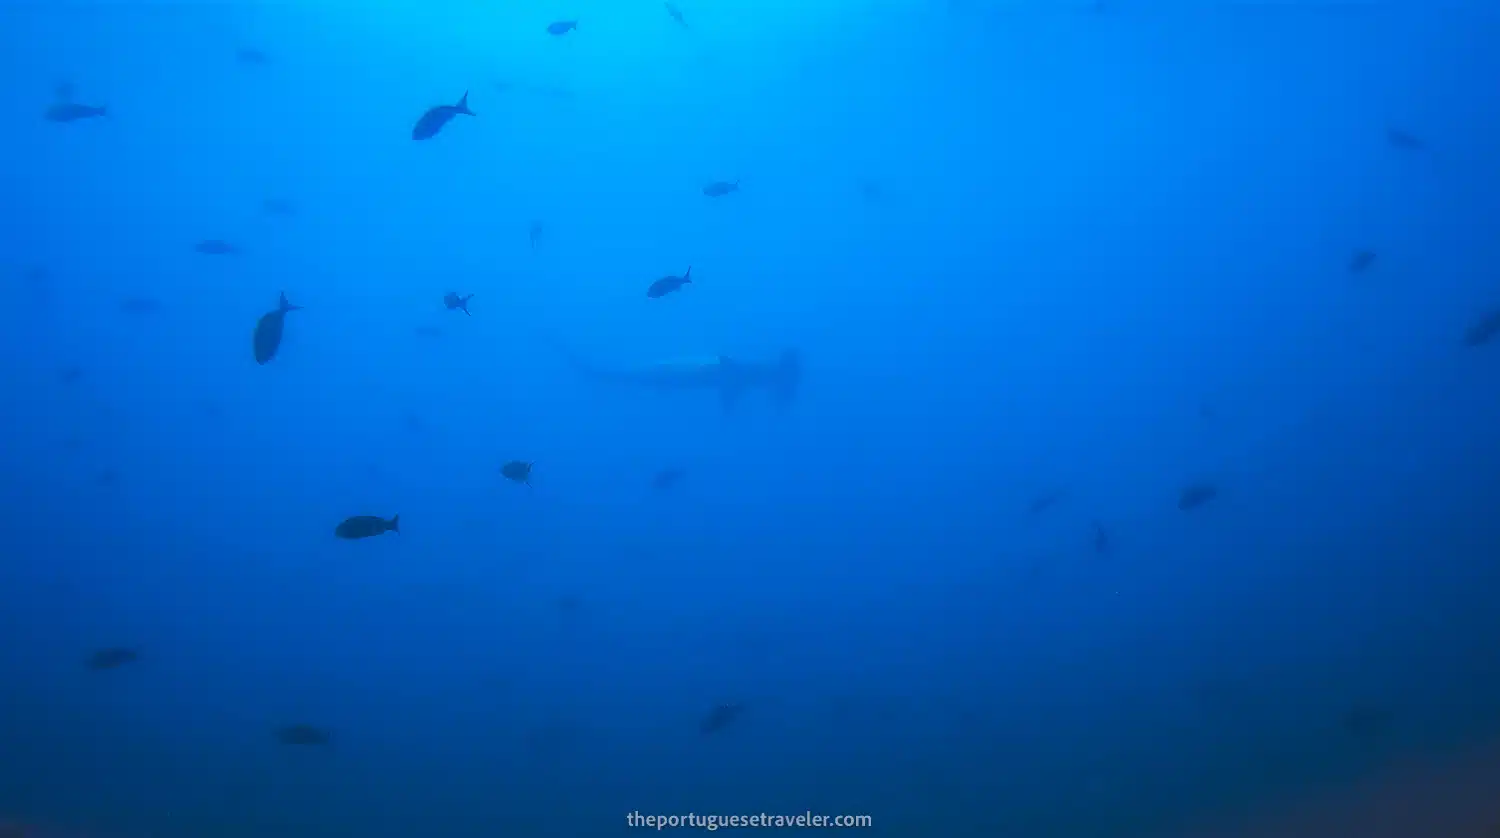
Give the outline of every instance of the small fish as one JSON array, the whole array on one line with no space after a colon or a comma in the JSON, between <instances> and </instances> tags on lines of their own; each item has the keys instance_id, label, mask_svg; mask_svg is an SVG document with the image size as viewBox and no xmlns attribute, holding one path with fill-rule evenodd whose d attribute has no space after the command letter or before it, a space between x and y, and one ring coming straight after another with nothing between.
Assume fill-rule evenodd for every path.
<instances>
[{"instance_id":1,"label":"small fish","mask_svg":"<svg viewBox=\"0 0 1500 838\"><path fill-rule=\"evenodd\" d=\"M285 314L303 308L289 303L285 293L281 292L277 309L262 315L257 324L253 334L253 349L256 362L263 365L275 357L283 337Z\"/></svg>"},{"instance_id":2,"label":"small fish","mask_svg":"<svg viewBox=\"0 0 1500 838\"><path fill-rule=\"evenodd\" d=\"M216 239L206 239L195 244L194 249L198 254L218 256L240 254L240 250L237 246L227 241Z\"/></svg>"},{"instance_id":3,"label":"small fish","mask_svg":"<svg viewBox=\"0 0 1500 838\"><path fill-rule=\"evenodd\" d=\"M53 103L44 113L44 119L56 123L69 123L81 120L106 117L108 115L106 106L93 106L66 101Z\"/></svg>"},{"instance_id":4,"label":"small fish","mask_svg":"<svg viewBox=\"0 0 1500 838\"><path fill-rule=\"evenodd\" d=\"M468 90L457 103L453 105L438 105L428 109L414 125L411 136L413 140L427 140L435 137L452 118L457 115L476 115L469 107L467 103Z\"/></svg>"},{"instance_id":5,"label":"small fish","mask_svg":"<svg viewBox=\"0 0 1500 838\"><path fill-rule=\"evenodd\" d=\"M702 734L707 735L722 731L731 725L739 716L743 709L743 705L735 703L727 703L715 706L700 722L699 728Z\"/></svg>"},{"instance_id":6,"label":"small fish","mask_svg":"<svg viewBox=\"0 0 1500 838\"><path fill-rule=\"evenodd\" d=\"M120 302L121 310L128 313L137 314L153 313L160 310L161 306L160 302L154 298L138 296L126 298Z\"/></svg>"},{"instance_id":7,"label":"small fish","mask_svg":"<svg viewBox=\"0 0 1500 838\"><path fill-rule=\"evenodd\" d=\"M1209 482L1192 483L1181 490L1177 506L1181 511L1189 511L1201 507L1216 497L1218 493L1218 488Z\"/></svg>"},{"instance_id":8,"label":"small fish","mask_svg":"<svg viewBox=\"0 0 1500 838\"><path fill-rule=\"evenodd\" d=\"M270 63L269 55L265 52L255 47L242 47L236 50L236 59L242 64L249 66L264 66Z\"/></svg>"},{"instance_id":9,"label":"small fish","mask_svg":"<svg viewBox=\"0 0 1500 838\"><path fill-rule=\"evenodd\" d=\"M1351 273L1361 273L1371 267L1376 260L1377 256L1375 252L1368 250L1358 250L1353 253L1348 263L1348 271Z\"/></svg>"},{"instance_id":10,"label":"small fish","mask_svg":"<svg viewBox=\"0 0 1500 838\"><path fill-rule=\"evenodd\" d=\"M290 216L296 214L296 206L290 199L274 197L265 198L261 203L261 208L264 213L269 215L284 216Z\"/></svg>"},{"instance_id":11,"label":"small fish","mask_svg":"<svg viewBox=\"0 0 1500 838\"><path fill-rule=\"evenodd\" d=\"M461 296L455 292L449 292L444 296L443 301L446 309L451 310L461 310L467 315L471 316L468 308L468 302L474 295L472 294Z\"/></svg>"},{"instance_id":12,"label":"small fish","mask_svg":"<svg viewBox=\"0 0 1500 838\"><path fill-rule=\"evenodd\" d=\"M717 181L708 184L703 187L702 191L705 196L712 197L722 197L739 190L739 180L731 182Z\"/></svg>"},{"instance_id":13,"label":"small fish","mask_svg":"<svg viewBox=\"0 0 1500 838\"><path fill-rule=\"evenodd\" d=\"M1400 150L1417 152L1427 150L1428 146L1425 141L1413 134L1400 128L1391 127L1386 130L1386 138L1389 145Z\"/></svg>"},{"instance_id":14,"label":"small fish","mask_svg":"<svg viewBox=\"0 0 1500 838\"><path fill-rule=\"evenodd\" d=\"M111 647L95 651L87 660L85 665L89 670L96 671L112 670L139 660L139 653L133 649L122 647Z\"/></svg>"},{"instance_id":15,"label":"small fish","mask_svg":"<svg viewBox=\"0 0 1500 838\"><path fill-rule=\"evenodd\" d=\"M399 534L399 514L388 520L375 516L364 515L350 517L339 524L334 531L336 537L343 539L354 540L382 535L387 532L394 532Z\"/></svg>"},{"instance_id":16,"label":"small fish","mask_svg":"<svg viewBox=\"0 0 1500 838\"><path fill-rule=\"evenodd\" d=\"M667 13L677 24L686 29L692 28L686 23L683 13L676 5L671 2L665 2L664 6Z\"/></svg>"},{"instance_id":17,"label":"small fish","mask_svg":"<svg viewBox=\"0 0 1500 838\"><path fill-rule=\"evenodd\" d=\"M552 23L547 26L546 30L550 35L557 36L562 36L576 29L578 25L578 21L574 20L568 21L557 21Z\"/></svg>"},{"instance_id":18,"label":"small fish","mask_svg":"<svg viewBox=\"0 0 1500 838\"><path fill-rule=\"evenodd\" d=\"M1093 533L1093 548L1095 553L1103 555L1111 552L1111 539L1108 531L1099 521L1095 520L1091 522Z\"/></svg>"},{"instance_id":19,"label":"small fish","mask_svg":"<svg viewBox=\"0 0 1500 838\"><path fill-rule=\"evenodd\" d=\"M544 233L544 224L539 220L532 220L529 226L528 233L529 245L534 251L543 237Z\"/></svg>"},{"instance_id":20,"label":"small fish","mask_svg":"<svg viewBox=\"0 0 1500 838\"><path fill-rule=\"evenodd\" d=\"M867 178L862 178L857 182L856 187L862 198L868 203L876 203L883 199L884 195L884 190L878 182Z\"/></svg>"},{"instance_id":21,"label":"small fish","mask_svg":"<svg viewBox=\"0 0 1500 838\"><path fill-rule=\"evenodd\" d=\"M1462 342L1463 346L1472 348L1484 345L1500 334L1500 306L1483 313L1465 332Z\"/></svg>"},{"instance_id":22,"label":"small fish","mask_svg":"<svg viewBox=\"0 0 1500 838\"><path fill-rule=\"evenodd\" d=\"M665 276L651 283L646 292L648 298L656 299L679 290L683 285L692 283L690 277L691 265L682 276Z\"/></svg>"},{"instance_id":23,"label":"small fish","mask_svg":"<svg viewBox=\"0 0 1500 838\"><path fill-rule=\"evenodd\" d=\"M331 733L327 730L308 724L298 723L283 726L275 730L274 735L281 744L293 746L325 746L331 744Z\"/></svg>"},{"instance_id":24,"label":"small fish","mask_svg":"<svg viewBox=\"0 0 1500 838\"><path fill-rule=\"evenodd\" d=\"M675 486L685 477L686 473L682 468L669 467L659 471L653 476L651 484L654 489L661 491L667 490Z\"/></svg>"},{"instance_id":25,"label":"small fish","mask_svg":"<svg viewBox=\"0 0 1500 838\"><path fill-rule=\"evenodd\" d=\"M1035 497L1027 504L1027 511L1029 515L1038 515L1056 505L1066 498L1067 494L1065 490L1058 489Z\"/></svg>"},{"instance_id":26,"label":"small fish","mask_svg":"<svg viewBox=\"0 0 1500 838\"><path fill-rule=\"evenodd\" d=\"M500 468L502 476L509 480L531 486L529 479L535 463L522 461L509 461Z\"/></svg>"}]
</instances>

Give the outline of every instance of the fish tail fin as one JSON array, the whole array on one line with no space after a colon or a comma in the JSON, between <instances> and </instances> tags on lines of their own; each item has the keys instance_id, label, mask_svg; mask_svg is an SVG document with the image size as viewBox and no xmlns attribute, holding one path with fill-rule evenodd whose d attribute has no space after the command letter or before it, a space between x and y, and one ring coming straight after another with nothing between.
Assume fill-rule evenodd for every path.
<instances>
[{"instance_id":1,"label":"fish tail fin","mask_svg":"<svg viewBox=\"0 0 1500 838\"><path fill-rule=\"evenodd\" d=\"M279 299L278 310L283 313L291 311L299 310L303 307L290 303L284 291L281 291Z\"/></svg>"},{"instance_id":2,"label":"fish tail fin","mask_svg":"<svg viewBox=\"0 0 1500 838\"><path fill-rule=\"evenodd\" d=\"M399 513L391 518L387 525L388 530L395 533L400 534L399 525Z\"/></svg>"},{"instance_id":3,"label":"fish tail fin","mask_svg":"<svg viewBox=\"0 0 1500 838\"><path fill-rule=\"evenodd\" d=\"M457 112L463 114L472 116L477 115L468 107L467 99L470 91L465 91L462 97L454 107Z\"/></svg>"},{"instance_id":4,"label":"fish tail fin","mask_svg":"<svg viewBox=\"0 0 1500 838\"><path fill-rule=\"evenodd\" d=\"M682 278L684 283L692 283L690 278L691 274L692 266L690 265L685 272Z\"/></svg>"}]
</instances>

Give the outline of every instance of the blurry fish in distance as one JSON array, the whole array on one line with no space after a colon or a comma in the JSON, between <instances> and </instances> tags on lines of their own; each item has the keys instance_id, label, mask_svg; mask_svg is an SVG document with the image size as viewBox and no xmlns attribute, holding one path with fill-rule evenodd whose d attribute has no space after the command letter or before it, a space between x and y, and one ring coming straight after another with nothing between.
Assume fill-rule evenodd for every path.
<instances>
[{"instance_id":1,"label":"blurry fish in distance","mask_svg":"<svg viewBox=\"0 0 1500 838\"><path fill-rule=\"evenodd\" d=\"M543 237L544 233L544 224L539 220L531 220L528 231L528 238L531 249L535 250Z\"/></svg>"},{"instance_id":2,"label":"blurry fish in distance","mask_svg":"<svg viewBox=\"0 0 1500 838\"><path fill-rule=\"evenodd\" d=\"M578 20L566 20L554 22L548 25L546 31L553 36L561 36L577 29L578 24Z\"/></svg>"},{"instance_id":3,"label":"blurry fish in distance","mask_svg":"<svg viewBox=\"0 0 1500 838\"><path fill-rule=\"evenodd\" d=\"M270 59L267 53L258 48L246 46L236 50L236 58L239 63L249 66L264 66L270 63Z\"/></svg>"},{"instance_id":4,"label":"blurry fish in distance","mask_svg":"<svg viewBox=\"0 0 1500 838\"><path fill-rule=\"evenodd\" d=\"M732 182L724 181L716 181L708 184L703 187L702 191L705 196L714 198L721 197L728 195L739 190L739 179Z\"/></svg>"},{"instance_id":5,"label":"blurry fish in distance","mask_svg":"<svg viewBox=\"0 0 1500 838\"><path fill-rule=\"evenodd\" d=\"M106 106L91 106L74 101L75 87L71 82L63 81L54 88L54 101L44 112L44 119L57 123L68 123L81 120L108 116Z\"/></svg>"},{"instance_id":6,"label":"blurry fish in distance","mask_svg":"<svg viewBox=\"0 0 1500 838\"><path fill-rule=\"evenodd\" d=\"M652 488L662 491L672 488L680 482L686 475L685 470L675 467L668 467L657 472L653 477L651 482Z\"/></svg>"},{"instance_id":7,"label":"blurry fish in distance","mask_svg":"<svg viewBox=\"0 0 1500 838\"><path fill-rule=\"evenodd\" d=\"M86 661L86 667L93 671L101 671L115 669L139 660L139 654L133 649L122 647L110 647L95 651Z\"/></svg>"},{"instance_id":8,"label":"blurry fish in distance","mask_svg":"<svg viewBox=\"0 0 1500 838\"><path fill-rule=\"evenodd\" d=\"M253 347L255 359L258 364L264 365L275 357L283 336L285 315L291 311L298 310L302 307L290 304L285 293L281 292L277 309L266 313L258 321L253 336Z\"/></svg>"},{"instance_id":9,"label":"blurry fish in distance","mask_svg":"<svg viewBox=\"0 0 1500 838\"><path fill-rule=\"evenodd\" d=\"M692 267L690 265L682 276L665 276L651 283L646 292L648 298L656 299L679 290L683 286L692 282L690 276Z\"/></svg>"},{"instance_id":10,"label":"blurry fish in distance","mask_svg":"<svg viewBox=\"0 0 1500 838\"><path fill-rule=\"evenodd\" d=\"M1111 552L1111 539L1108 531L1099 521L1095 520L1091 522L1093 531L1093 548L1095 553L1103 555Z\"/></svg>"},{"instance_id":11,"label":"blurry fish in distance","mask_svg":"<svg viewBox=\"0 0 1500 838\"><path fill-rule=\"evenodd\" d=\"M238 246L224 240L216 239L204 239L195 244L194 249L198 254L219 256L226 255L235 255L241 252Z\"/></svg>"},{"instance_id":12,"label":"blurry fish in distance","mask_svg":"<svg viewBox=\"0 0 1500 838\"><path fill-rule=\"evenodd\" d=\"M1500 306L1486 312L1476 319L1466 331L1462 340L1463 346L1473 348L1489 343L1500 331Z\"/></svg>"},{"instance_id":13,"label":"blurry fish in distance","mask_svg":"<svg viewBox=\"0 0 1500 838\"><path fill-rule=\"evenodd\" d=\"M276 197L268 197L261 202L261 208L264 213L269 215L284 216L290 216L295 214L296 210L295 204L289 199Z\"/></svg>"},{"instance_id":14,"label":"blurry fish in distance","mask_svg":"<svg viewBox=\"0 0 1500 838\"><path fill-rule=\"evenodd\" d=\"M1376 260L1377 256L1375 252L1368 250L1357 250L1352 254L1348 263L1348 271L1351 273L1361 273L1371 267Z\"/></svg>"},{"instance_id":15,"label":"blurry fish in distance","mask_svg":"<svg viewBox=\"0 0 1500 838\"><path fill-rule=\"evenodd\" d=\"M743 705L736 703L726 703L717 705L704 716L699 725L700 732L705 735L716 733L726 729L737 720L743 709Z\"/></svg>"},{"instance_id":16,"label":"blurry fish in distance","mask_svg":"<svg viewBox=\"0 0 1500 838\"><path fill-rule=\"evenodd\" d=\"M455 292L449 292L444 297L443 302L447 310L459 310L469 316L468 302L474 295L472 294L461 296Z\"/></svg>"},{"instance_id":17,"label":"blurry fish in distance","mask_svg":"<svg viewBox=\"0 0 1500 838\"><path fill-rule=\"evenodd\" d=\"M1056 489L1035 497L1027 504L1027 514L1034 516L1042 513L1066 499L1067 491L1063 489Z\"/></svg>"},{"instance_id":18,"label":"blurry fish in distance","mask_svg":"<svg viewBox=\"0 0 1500 838\"><path fill-rule=\"evenodd\" d=\"M685 29L690 29L681 10L673 2L665 2L664 6L667 13L678 25Z\"/></svg>"},{"instance_id":19,"label":"blurry fish in distance","mask_svg":"<svg viewBox=\"0 0 1500 838\"><path fill-rule=\"evenodd\" d=\"M387 532L393 532L399 534L399 514L388 520L375 516L351 516L339 524L334 531L337 538L353 540L379 536Z\"/></svg>"},{"instance_id":20,"label":"blurry fish in distance","mask_svg":"<svg viewBox=\"0 0 1500 838\"><path fill-rule=\"evenodd\" d=\"M1395 148L1405 151L1425 151L1428 147L1425 141L1409 131L1396 127L1389 127L1386 132L1386 137L1388 144Z\"/></svg>"},{"instance_id":21,"label":"blurry fish in distance","mask_svg":"<svg viewBox=\"0 0 1500 838\"><path fill-rule=\"evenodd\" d=\"M530 486L530 475L535 464L531 462L517 461L506 462L500 469L502 476L511 481Z\"/></svg>"},{"instance_id":22,"label":"blurry fish in distance","mask_svg":"<svg viewBox=\"0 0 1500 838\"><path fill-rule=\"evenodd\" d=\"M455 105L439 105L429 108L418 120L413 127L411 135L413 140L427 140L435 137L455 115L476 115L469 107L467 101L468 91L467 90Z\"/></svg>"},{"instance_id":23,"label":"blurry fish in distance","mask_svg":"<svg viewBox=\"0 0 1500 838\"><path fill-rule=\"evenodd\" d=\"M325 746L331 744L331 735L328 730L308 724L299 723L282 726L276 729L275 737L281 744L293 746Z\"/></svg>"},{"instance_id":24,"label":"blurry fish in distance","mask_svg":"<svg viewBox=\"0 0 1500 838\"><path fill-rule=\"evenodd\" d=\"M1183 511L1190 511L1203 506L1215 498L1218 493L1217 487L1211 483L1203 482L1197 482L1184 487L1179 493L1178 508Z\"/></svg>"}]
</instances>

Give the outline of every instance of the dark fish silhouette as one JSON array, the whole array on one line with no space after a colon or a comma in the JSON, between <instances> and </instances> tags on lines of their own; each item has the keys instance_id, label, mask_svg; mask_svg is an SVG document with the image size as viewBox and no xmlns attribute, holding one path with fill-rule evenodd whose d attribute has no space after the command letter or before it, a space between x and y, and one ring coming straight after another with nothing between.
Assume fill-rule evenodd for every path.
<instances>
[{"instance_id":1,"label":"dark fish silhouette","mask_svg":"<svg viewBox=\"0 0 1500 838\"><path fill-rule=\"evenodd\" d=\"M275 357L283 336L285 314L291 311L300 310L300 306L290 304L284 292L281 292L277 309L262 315L258 322L253 335L253 348L255 358L258 364L265 364Z\"/></svg>"},{"instance_id":2,"label":"dark fish silhouette","mask_svg":"<svg viewBox=\"0 0 1500 838\"><path fill-rule=\"evenodd\" d=\"M54 103L44 113L44 118L49 121L57 123L68 123L87 119L104 117L108 115L106 106L92 106L73 102L64 101Z\"/></svg>"},{"instance_id":3,"label":"dark fish silhouette","mask_svg":"<svg viewBox=\"0 0 1500 838\"><path fill-rule=\"evenodd\" d=\"M75 384L82 380L84 376L84 371L81 366L73 365L67 365L62 367L58 371L58 377L59 381L65 384Z\"/></svg>"},{"instance_id":4,"label":"dark fish silhouette","mask_svg":"<svg viewBox=\"0 0 1500 838\"><path fill-rule=\"evenodd\" d=\"M534 250L540 242L544 233L544 227L541 221L537 220L533 220L529 225L528 236L530 247Z\"/></svg>"},{"instance_id":5,"label":"dark fish silhouette","mask_svg":"<svg viewBox=\"0 0 1500 838\"><path fill-rule=\"evenodd\" d=\"M296 206L290 199L271 197L264 199L261 203L261 208L263 212L269 215L286 216L294 215L296 211Z\"/></svg>"},{"instance_id":6,"label":"dark fish silhouette","mask_svg":"<svg viewBox=\"0 0 1500 838\"><path fill-rule=\"evenodd\" d=\"M1218 488L1211 483L1201 482L1188 485L1179 493L1178 508L1183 511L1190 511L1206 504L1217 496Z\"/></svg>"},{"instance_id":7,"label":"dark fish silhouette","mask_svg":"<svg viewBox=\"0 0 1500 838\"><path fill-rule=\"evenodd\" d=\"M743 709L743 705L734 703L716 705L700 722L700 732L705 735L716 733L728 728L740 715Z\"/></svg>"},{"instance_id":8,"label":"dark fish silhouette","mask_svg":"<svg viewBox=\"0 0 1500 838\"><path fill-rule=\"evenodd\" d=\"M1352 273L1361 273L1371 267L1376 260L1377 256L1375 252L1368 250L1358 250L1352 254L1348 264L1348 271Z\"/></svg>"},{"instance_id":9,"label":"dark fish silhouette","mask_svg":"<svg viewBox=\"0 0 1500 838\"><path fill-rule=\"evenodd\" d=\"M659 298L679 290L684 284L690 284L691 265L682 276L665 276L651 283L646 292L648 298Z\"/></svg>"},{"instance_id":10,"label":"dark fish silhouette","mask_svg":"<svg viewBox=\"0 0 1500 838\"><path fill-rule=\"evenodd\" d=\"M686 29L690 29L681 11L677 6L670 2L665 2L664 6L667 13L677 24Z\"/></svg>"},{"instance_id":11,"label":"dark fish silhouette","mask_svg":"<svg viewBox=\"0 0 1500 838\"><path fill-rule=\"evenodd\" d=\"M97 650L86 660L86 667L93 671L101 671L113 669L139 661L139 653L132 649L121 647L112 647Z\"/></svg>"},{"instance_id":12,"label":"dark fish silhouette","mask_svg":"<svg viewBox=\"0 0 1500 838\"><path fill-rule=\"evenodd\" d=\"M382 535L387 532L394 532L399 534L399 515L395 515L391 519L387 520L377 516L353 516L340 523L334 531L337 538L353 540Z\"/></svg>"},{"instance_id":13,"label":"dark fish silhouette","mask_svg":"<svg viewBox=\"0 0 1500 838\"><path fill-rule=\"evenodd\" d=\"M1425 141L1412 133L1396 127L1389 127L1386 132L1386 137L1388 144L1395 148L1406 151L1425 151L1428 147Z\"/></svg>"},{"instance_id":14,"label":"dark fish silhouette","mask_svg":"<svg viewBox=\"0 0 1500 838\"><path fill-rule=\"evenodd\" d=\"M467 101L468 91L465 92L457 104L451 105L439 105L428 109L414 125L411 136L413 140L426 140L436 136L455 115L476 115L468 106Z\"/></svg>"},{"instance_id":15,"label":"dark fish silhouette","mask_svg":"<svg viewBox=\"0 0 1500 838\"><path fill-rule=\"evenodd\" d=\"M666 490L672 488L684 478L686 473L682 468L670 467L661 470L654 475L651 482L652 487L657 490Z\"/></svg>"},{"instance_id":16,"label":"dark fish silhouette","mask_svg":"<svg viewBox=\"0 0 1500 838\"><path fill-rule=\"evenodd\" d=\"M573 20L569 21L557 21L548 25L546 31L553 36L559 36L564 35L576 29L578 25L578 21Z\"/></svg>"},{"instance_id":17,"label":"dark fish silhouette","mask_svg":"<svg viewBox=\"0 0 1500 838\"><path fill-rule=\"evenodd\" d=\"M446 309L451 310L462 310L466 315L470 315L467 305L469 300L475 295L472 294L461 296L455 292L449 292L444 297L443 301Z\"/></svg>"},{"instance_id":18,"label":"dark fish silhouette","mask_svg":"<svg viewBox=\"0 0 1500 838\"><path fill-rule=\"evenodd\" d=\"M1466 347L1476 347L1489 343L1500 331L1500 308L1495 308L1485 313L1475 321L1465 332L1462 343Z\"/></svg>"},{"instance_id":19,"label":"dark fish silhouette","mask_svg":"<svg viewBox=\"0 0 1500 838\"><path fill-rule=\"evenodd\" d=\"M1093 548L1096 553L1101 555L1110 553L1112 545L1108 530L1098 521L1094 519L1091 523L1093 531Z\"/></svg>"},{"instance_id":20,"label":"dark fish silhouette","mask_svg":"<svg viewBox=\"0 0 1500 838\"><path fill-rule=\"evenodd\" d=\"M216 239L207 239L199 242L193 247L196 252L205 255L234 255L241 252L237 246L227 241Z\"/></svg>"},{"instance_id":21,"label":"dark fish silhouette","mask_svg":"<svg viewBox=\"0 0 1500 838\"><path fill-rule=\"evenodd\" d=\"M282 726L276 729L274 735L281 744L293 746L325 746L331 744L331 733L325 729L319 728L312 725L299 723Z\"/></svg>"},{"instance_id":22,"label":"dark fish silhouette","mask_svg":"<svg viewBox=\"0 0 1500 838\"><path fill-rule=\"evenodd\" d=\"M1064 500L1067 496L1066 490L1058 489L1035 497L1027 504L1027 513L1034 516L1042 513Z\"/></svg>"},{"instance_id":23,"label":"dark fish silhouette","mask_svg":"<svg viewBox=\"0 0 1500 838\"><path fill-rule=\"evenodd\" d=\"M241 47L236 52L236 58L239 62L248 66L264 66L270 63L270 59L267 53L255 47Z\"/></svg>"},{"instance_id":24,"label":"dark fish silhouette","mask_svg":"<svg viewBox=\"0 0 1500 838\"><path fill-rule=\"evenodd\" d=\"M529 478L535 464L531 462L519 461L509 461L501 467L501 474L507 479L530 486Z\"/></svg>"},{"instance_id":25,"label":"dark fish silhouette","mask_svg":"<svg viewBox=\"0 0 1500 838\"><path fill-rule=\"evenodd\" d=\"M712 197L722 197L739 190L739 181L737 180L732 182L718 181L710 183L703 187L702 191L705 196Z\"/></svg>"}]
</instances>

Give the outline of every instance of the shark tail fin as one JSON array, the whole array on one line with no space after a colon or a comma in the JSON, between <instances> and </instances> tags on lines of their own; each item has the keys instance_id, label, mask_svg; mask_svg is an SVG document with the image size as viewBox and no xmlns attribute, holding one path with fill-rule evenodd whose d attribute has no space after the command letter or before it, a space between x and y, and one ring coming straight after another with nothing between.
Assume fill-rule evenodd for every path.
<instances>
[{"instance_id":1,"label":"shark tail fin","mask_svg":"<svg viewBox=\"0 0 1500 838\"><path fill-rule=\"evenodd\" d=\"M469 108L467 100L469 92L465 91L462 97L454 107L454 110L458 113L472 116L477 115Z\"/></svg>"},{"instance_id":2,"label":"shark tail fin","mask_svg":"<svg viewBox=\"0 0 1500 838\"><path fill-rule=\"evenodd\" d=\"M691 282L691 274L692 266L690 265L684 273L682 277L682 281L686 284Z\"/></svg>"},{"instance_id":3,"label":"shark tail fin","mask_svg":"<svg viewBox=\"0 0 1500 838\"><path fill-rule=\"evenodd\" d=\"M779 407L790 406L795 400L800 386L801 372L800 352L795 349L789 349L783 352L777 364L776 373L771 383L770 392L773 403Z\"/></svg>"},{"instance_id":4,"label":"shark tail fin","mask_svg":"<svg viewBox=\"0 0 1500 838\"><path fill-rule=\"evenodd\" d=\"M284 291L281 291L279 299L278 310L283 313L291 311L299 310L303 307L290 303Z\"/></svg>"}]
</instances>

